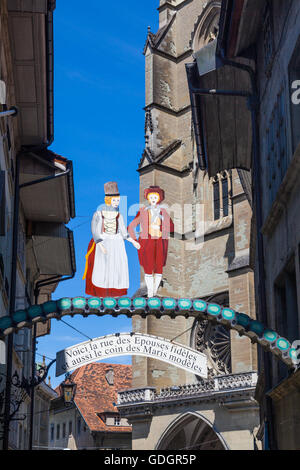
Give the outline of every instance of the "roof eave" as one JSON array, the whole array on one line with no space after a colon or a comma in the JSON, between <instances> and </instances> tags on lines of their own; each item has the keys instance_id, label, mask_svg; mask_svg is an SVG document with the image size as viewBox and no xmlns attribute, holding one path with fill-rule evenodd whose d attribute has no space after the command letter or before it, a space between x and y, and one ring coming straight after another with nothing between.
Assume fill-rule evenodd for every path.
<instances>
[{"instance_id":1,"label":"roof eave","mask_svg":"<svg viewBox=\"0 0 300 470\"><path fill-rule=\"evenodd\" d=\"M220 15L219 30L217 52L218 56L222 52L224 56L231 59L238 56L243 56L247 57L248 50L255 42L258 33L260 29L261 22L266 4L266 0L223 0Z\"/></svg>"}]
</instances>

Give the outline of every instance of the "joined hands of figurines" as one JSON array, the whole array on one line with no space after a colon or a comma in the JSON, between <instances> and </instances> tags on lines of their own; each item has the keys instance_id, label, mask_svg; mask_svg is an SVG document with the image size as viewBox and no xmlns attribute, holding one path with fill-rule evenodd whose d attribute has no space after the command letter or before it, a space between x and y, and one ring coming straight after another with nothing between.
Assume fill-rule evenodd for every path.
<instances>
[{"instance_id":1,"label":"joined hands of figurines","mask_svg":"<svg viewBox=\"0 0 300 470\"><path fill-rule=\"evenodd\" d=\"M140 250L141 246L139 243L134 240L130 238L128 238L128 241L132 243L134 247L138 250ZM104 243L99 243L99 245L103 253L103 254L107 254L107 251L103 244Z\"/></svg>"},{"instance_id":2,"label":"joined hands of figurines","mask_svg":"<svg viewBox=\"0 0 300 470\"><path fill-rule=\"evenodd\" d=\"M127 240L132 243L134 247L138 250L140 250L141 246L138 242L130 238Z\"/></svg>"}]
</instances>

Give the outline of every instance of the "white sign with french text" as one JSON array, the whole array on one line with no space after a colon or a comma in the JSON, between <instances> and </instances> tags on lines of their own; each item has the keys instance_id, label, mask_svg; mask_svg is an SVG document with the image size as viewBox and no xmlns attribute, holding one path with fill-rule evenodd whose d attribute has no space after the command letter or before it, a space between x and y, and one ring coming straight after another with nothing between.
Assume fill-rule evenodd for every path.
<instances>
[{"instance_id":1,"label":"white sign with french text","mask_svg":"<svg viewBox=\"0 0 300 470\"><path fill-rule=\"evenodd\" d=\"M87 364L112 357L125 356L142 356L154 358L190 372L203 378L207 378L207 359L206 355L195 350L177 343L161 338L149 335L138 333L120 333L97 338L92 340L81 343L58 352L56 355L56 376L59 376Z\"/></svg>"}]
</instances>

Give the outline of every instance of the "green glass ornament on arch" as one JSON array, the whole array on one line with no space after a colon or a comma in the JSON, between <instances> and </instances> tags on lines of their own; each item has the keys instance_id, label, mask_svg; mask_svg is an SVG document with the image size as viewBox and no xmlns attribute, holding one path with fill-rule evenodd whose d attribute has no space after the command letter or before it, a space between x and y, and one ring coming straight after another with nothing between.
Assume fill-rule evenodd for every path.
<instances>
[{"instance_id":1,"label":"green glass ornament on arch","mask_svg":"<svg viewBox=\"0 0 300 470\"><path fill-rule=\"evenodd\" d=\"M159 298L153 297L154 298L149 298L147 301L148 307L151 309L157 309L161 307L161 300Z\"/></svg>"},{"instance_id":2,"label":"green glass ornament on arch","mask_svg":"<svg viewBox=\"0 0 300 470\"><path fill-rule=\"evenodd\" d=\"M193 307L195 311L205 312L207 309L207 303L205 301L196 299L196 300L193 301Z\"/></svg>"},{"instance_id":3,"label":"green glass ornament on arch","mask_svg":"<svg viewBox=\"0 0 300 470\"><path fill-rule=\"evenodd\" d=\"M66 310L70 310L72 306L72 300L69 298L63 298L58 301L57 300L57 304L60 310L64 311Z\"/></svg>"},{"instance_id":4,"label":"green glass ornament on arch","mask_svg":"<svg viewBox=\"0 0 300 470\"><path fill-rule=\"evenodd\" d=\"M103 298L103 305L105 309L113 309L115 308L117 304L117 300L116 299L111 297L106 297L108 298Z\"/></svg>"},{"instance_id":5,"label":"green glass ornament on arch","mask_svg":"<svg viewBox=\"0 0 300 470\"><path fill-rule=\"evenodd\" d=\"M176 300L173 298L163 298L162 301L162 305L164 309L168 310L172 310L176 308Z\"/></svg>"},{"instance_id":6,"label":"green glass ornament on arch","mask_svg":"<svg viewBox=\"0 0 300 470\"><path fill-rule=\"evenodd\" d=\"M138 310L139 309L144 309L146 307L147 303L146 299L142 297L137 297L133 299L133 307Z\"/></svg>"},{"instance_id":7,"label":"green glass ornament on arch","mask_svg":"<svg viewBox=\"0 0 300 470\"><path fill-rule=\"evenodd\" d=\"M190 310L192 307L192 301L189 299L182 298L184 299L178 299L178 308L181 310Z\"/></svg>"},{"instance_id":8,"label":"green glass ornament on arch","mask_svg":"<svg viewBox=\"0 0 300 470\"><path fill-rule=\"evenodd\" d=\"M222 307L216 304L209 304L207 308L208 315L209 314L214 316L218 316L221 313Z\"/></svg>"},{"instance_id":9,"label":"green glass ornament on arch","mask_svg":"<svg viewBox=\"0 0 300 470\"><path fill-rule=\"evenodd\" d=\"M73 308L78 309L85 309L86 305L86 298L82 297L76 297L72 299L73 307Z\"/></svg>"},{"instance_id":10,"label":"green glass ornament on arch","mask_svg":"<svg viewBox=\"0 0 300 470\"><path fill-rule=\"evenodd\" d=\"M90 297L92 298L88 298L87 303L89 308L98 310L99 309L102 307L102 302L101 298L95 297Z\"/></svg>"},{"instance_id":11,"label":"green glass ornament on arch","mask_svg":"<svg viewBox=\"0 0 300 470\"><path fill-rule=\"evenodd\" d=\"M119 298L117 302L119 308L122 309L129 309L131 306L131 299L128 297L121 297L123 298Z\"/></svg>"}]
</instances>

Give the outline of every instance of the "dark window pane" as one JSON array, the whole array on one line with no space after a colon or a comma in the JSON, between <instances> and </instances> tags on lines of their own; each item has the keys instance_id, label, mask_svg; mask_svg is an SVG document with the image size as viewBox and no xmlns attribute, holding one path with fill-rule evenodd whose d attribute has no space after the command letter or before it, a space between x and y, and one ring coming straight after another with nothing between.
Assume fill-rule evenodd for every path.
<instances>
[{"instance_id":1,"label":"dark window pane","mask_svg":"<svg viewBox=\"0 0 300 470\"><path fill-rule=\"evenodd\" d=\"M11 147L11 142L10 129L8 125L7 126L7 138L8 148L10 151Z\"/></svg>"},{"instance_id":2,"label":"dark window pane","mask_svg":"<svg viewBox=\"0 0 300 470\"><path fill-rule=\"evenodd\" d=\"M229 212L228 203L228 181L227 176L226 178L222 180L222 187L223 205L223 217L228 216Z\"/></svg>"},{"instance_id":3,"label":"dark window pane","mask_svg":"<svg viewBox=\"0 0 300 470\"><path fill-rule=\"evenodd\" d=\"M220 195L219 186L219 182L214 182L213 186L214 198L214 220L218 220L220 217Z\"/></svg>"}]
</instances>

